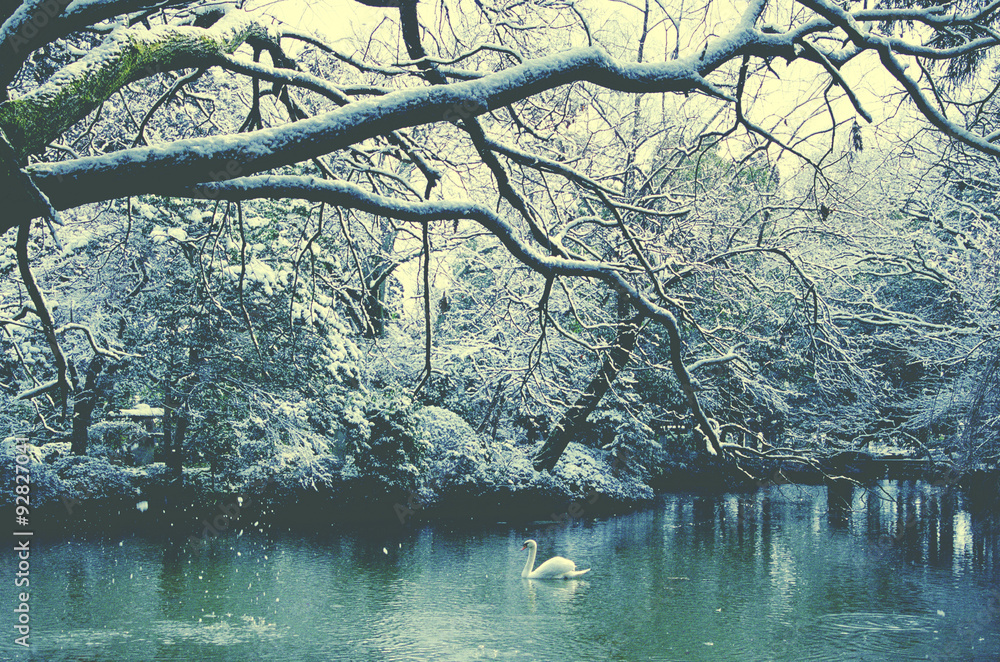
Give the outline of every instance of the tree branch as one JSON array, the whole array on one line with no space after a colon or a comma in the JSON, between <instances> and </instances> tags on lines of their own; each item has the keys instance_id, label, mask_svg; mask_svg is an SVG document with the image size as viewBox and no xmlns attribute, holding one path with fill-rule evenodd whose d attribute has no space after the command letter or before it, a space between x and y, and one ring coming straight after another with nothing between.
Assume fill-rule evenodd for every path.
<instances>
[{"instance_id":1,"label":"tree branch","mask_svg":"<svg viewBox=\"0 0 1000 662\"><path fill-rule=\"evenodd\" d=\"M746 51L779 53L784 46L769 43L770 36L741 29L708 51L703 59L690 58L650 64L625 64L615 61L599 48L585 48L539 59L472 81L399 91L379 98L359 101L327 113L274 128L242 134L178 140L165 146L131 148L101 156L30 166L37 183L59 210L103 199L145 193L162 193L165 182L189 184L233 178L312 158L403 128L476 116L570 82L589 81L610 89L629 92L686 92L701 90L700 76L722 65L732 54ZM0 233L12 227L26 212L15 203L0 223Z\"/></svg>"},{"instance_id":2,"label":"tree branch","mask_svg":"<svg viewBox=\"0 0 1000 662\"><path fill-rule=\"evenodd\" d=\"M20 160L27 155L41 150L70 126L88 114L126 84L167 71L215 63L220 55L233 52L245 42L276 42L277 35L244 12L235 10L227 13L209 29L194 26L168 25L149 30L139 27L116 31L101 45L79 60L61 69L44 84L26 95L0 104L0 127L6 134Z\"/></svg>"},{"instance_id":3,"label":"tree branch","mask_svg":"<svg viewBox=\"0 0 1000 662\"><path fill-rule=\"evenodd\" d=\"M479 223L497 238L514 258L545 277L563 276L592 278L605 283L627 296L641 313L657 321L666 329L670 342L671 365L697 426L705 436L707 448L714 453L720 452L718 432L702 409L689 372L684 363L679 324L672 313L651 301L616 268L603 262L576 260L543 255L522 241L509 223L486 207L474 203L442 201L428 202L414 202L378 196L349 183L290 176L246 177L203 185L195 189L178 187L170 191L171 195L197 197L235 201L259 198L296 198L356 209L370 213L410 222L452 221L468 219Z\"/></svg>"}]
</instances>

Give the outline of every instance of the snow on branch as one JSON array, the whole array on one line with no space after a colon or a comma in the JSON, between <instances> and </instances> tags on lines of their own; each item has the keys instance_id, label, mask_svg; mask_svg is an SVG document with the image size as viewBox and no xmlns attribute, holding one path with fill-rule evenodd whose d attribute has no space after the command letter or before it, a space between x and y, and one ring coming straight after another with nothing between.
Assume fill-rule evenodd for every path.
<instances>
[{"instance_id":1,"label":"snow on branch","mask_svg":"<svg viewBox=\"0 0 1000 662\"><path fill-rule=\"evenodd\" d=\"M65 383L57 379L39 385L17 395L15 399L20 400L29 400L57 389Z\"/></svg>"},{"instance_id":2,"label":"snow on branch","mask_svg":"<svg viewBox=\"0 0 1000 662\"><path fill-rule=\"evenodd\" d=\"M473 81L403 90L375 99L362 100L315 117L250 133L181 140L162 146L127 149L105 155L29 167L40 187L47 192L57 208L66 208L100 200L142 193L160 193L165 181L189 184L229 179L311 159L403 128L473 117L571 82L586 81L614 90L639 93L699 91L715 95L702 77L743 52L780 55L790 47L786 41L743 27L735 33L715 42L701 55L659 63L630 64L617 61L600 48L580 48L535 60ZM2 232L16 215L15 210L0 223Z\"/></svg>"},{"instance_id":3,"label":"snow on branch","mask_svg":"<svg viewBox=\"0 0 1000 662\"><path fill-rule=\"evenodd\" d=\"M824 0L799 0L800 4L812 10L844 31L852 43L859 49L877 52L884 68L896 79L920 111L935 127L951 137L987 154L1000 157L1000 146L956 124L929 99L919 83L906 72L907 67L899 60L899 55L914 55L927 58L948 59L1000 45L1000 38L993 32L990 37L973 40L953 49L938 49L913 46L899 40L872 33L861 24L862 17L857 17L839 6ZM979 12L979 20L989 13Z\"/></svg>"},{"instance_id":4,"label":"snow on branch","mask_svg":"<svg viewBox=\"0 0 1000 662\"><path fill-rule=\"evenodd\" d=\"M85 335L91 347L95 353L109 358L113 360L119 360L126 357L135 357L139 355L113 350L115 349L101 347L96 338L92 330L88 327L79 323L68 323L55 330L55 334L59 335L68 331L80 331Z\"/></svg>"},{"instance_id":5,"label":"snow on branch","mask_svg":"<svg viewBox=\"0 0 1000 662\"><path fill-rule=\"evenodd\" d=\"M217 64L220 57L233 52L243 44L251 41L275 43L277 35L243 11L229 11L209 29L184 25L170 25L149 29L140 27L118 29L99 47L89 52L86 56L56 72L45 84L23 96L0 104L0 126L20 158L39 150L98 106L127 83L168 71L207 64Z\"/></svg>"},{"instance_id":6,"label":"snow on branch","mask_svg":"<svg viewBox=\"0 0 1000 662\"><path fill-rule=\"evenodd\" d=\"M5 88L15 77L23 64L33 51L71 33L115 17L165 4L156 0L24 0L0 26L0 87ZM196 0L171 0L170 5L177 6L195 4Z\"/></svg>"},{"instance_id":7,"label":"snow on branch","mask_svg":"<svg viewBox=\"0 0 1000 662\"><path fill-rule=\"evenodd\" d=\"M322 115L250 133L179 140L165 145L127 149L93 157L29 166L39 186L59 209L116 197L163 192L164 181L188 185L245 176L312 159L408 127L473 118L569 83L588 82L607 89L632 93L699 92L739 104L732 94L707 78L728 63L751 58L808 58L821 64L847 94L862 115L866 115L843 78L837 78L838 67L864 50L876 50L885 68L896 77L929 120L945 132L989 154L1000 155L1000 146L955 125L929 100L919 84L907 75L898 57L922 48L869 31L865 20L873 20L873 12L849 12L825 0L800 0L818 16L782 31L770 24L756 27L766 2L757 0L728 34L711 38L700 48L666 62L631 63L615 60L599 47L586 47L546 56L471 80L400 90L375 99L357 100ZM0 104L0 125L21 154L45 145L65 122L73 122L119 86L158 67L221 63L248 74L296 84L336 97L334 88L302 72L283 74L228 57L240 43L255 37L272 44L280 36L300 38L315 44L320 42L292 32L272 33L239 10L231 10L210 29L173 25L151 30L129 29L120 31L105 45L57 74L50 82L23 98ZM886 10L876 16L879 21L917 20L936 27L944 18L934 8L923 10ZM15 200L0 223L1 233L32 214L27 205ZM1000 43L993 37L970 39L956 51L942 49L936 55L951 57ZM829 49L804 39L844 30L850 40L839 48ZM987 20L993 10L950 18L974 26ZM101 58L122 61L121 49L133 49L137 62L133 65L110 64ZM748 128L776 143L776 138L748 123ZM109 73L117 71L118 79L97 84L89 79L115 79Z\"/></svg>"},{"instance_id":8,"label":"snow on branch","mask_svg":"<svg viewBox=\"0 0 1000 662\"><path fill-rule=\"evenodd\" d=\"M480 224L498 239L513 257L546 278L561 276L591 278L602 282L629 297L639 311L663 325L670 340L672 366L695 420L705 437L708 447L717 453L720 449L718 432L701 408L690 374L683 362L679 323L673 313L652 300L613 265L605 262L571 259L563 257L543 255L525 242L503 218L487 207L475 203L458 201L415 202L381 196L345 182L293 176L257 176L212 183L189 188L178 187L171 191L171 195L239 201L257 198L300 199L354 209L403 221L427 224L436 221L471 220Z\"/></svg>"}]
</instances>

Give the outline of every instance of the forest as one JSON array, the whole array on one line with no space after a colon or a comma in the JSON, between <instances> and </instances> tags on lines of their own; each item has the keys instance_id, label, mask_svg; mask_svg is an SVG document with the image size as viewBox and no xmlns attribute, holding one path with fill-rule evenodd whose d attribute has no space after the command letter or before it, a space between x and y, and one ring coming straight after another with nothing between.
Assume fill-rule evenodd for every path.
<instances>
[{"instance_id":1,"label":"forest","mask_svg":"<svg viewBox=\"0 0 1000 662\"><path fill-rule=\"evenodd\" d=\"M34 503L145 497L170 486L211 494L251 493L397 504L380 512L402 520L423 508L459 509L501 498L529 505L576 498L579 509L648 500L657 491L704 482L761 485L784 469L829 471L827 460L850 453L920 459L949 476L996 469L1000 451L1000 59L1000 1L869 0L596 1L544 0L330 0L219 2L204 0L4 0L0 30L0 463L11 486L18 449L30 448Z\"/></svg>"}]
</instances>

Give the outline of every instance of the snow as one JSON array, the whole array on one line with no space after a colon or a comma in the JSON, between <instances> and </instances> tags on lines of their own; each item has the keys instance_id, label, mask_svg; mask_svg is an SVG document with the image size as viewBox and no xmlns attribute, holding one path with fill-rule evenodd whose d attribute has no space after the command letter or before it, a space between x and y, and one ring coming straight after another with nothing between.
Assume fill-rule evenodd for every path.
<instances>
[{"instance_id":1,"label":"snow","mask_svg":"<svg viewBox=\"0 0 1000 662\"><path fill-rule=\"evenodd\" d=\"M44 191L53 178L64 184L53 202L59 208L140 192L180 192L179 184L231 180L233 176L245 176L281 165L327 154L394 130L442 121L455 107L485 109L500 107L520 98L562 85L570 78L589 80L609 89L624 91L680 91L698 89L701 83L696 77L693 61L680 60L650 64L617 63L598 47L586 47L542 57L478 79L449 85L399 90L378 98L362 100L311 118L242 134L183 139L168 144L120 150L110 154L32 166L31 171Z\"/></svg>"},{"instance_id":2,"label":"snow","mask_svg":"<svg viewBox=\"0 0 1000 662\"><path fill-rule=\"evenodd\" d=\"M62 255L67 256L90 245L98 237L94 233L84 230L79 230L71 233L64 232L60 234L63 245Z\"/></svg>"},{"instance_id":3,"label":"snow","mask_svg":"<svg viewBox=\"0 0 1000 662\"><path fill-rule=\"evenodd\" d=\"M150 205L145 203L140 203L136 205L136 211L145 218L149 220L153 219L157 214L156 209Z\"/></svg>"},{"instance_id":4,"label":"snow","mask_svg":"<svg viewBox=\"0 0 1000 662\"><path fill-rule=\"evenodd\" d=\"M167 233L164 229L159 226L155 226L150 232L149 237L153 243L157 244L161 244L165 242L168 237Z\"/></svg>"},{"instance_id":5,"label":"snow","mask_svg":"<svg viewBox=\"0 0 1000 662\"><path fill-rule=\"evenodd\" d=\"M147 404L140 404L135 407L128 409L120 409L119 414L123 416L138 417L161 417L165 414L163 408L156 408L152 407Z\"/></svg>"},{"instance_id":6,"label":"snow","mask_svg":"<svg viewBox=\"0 0 1000 662\"><path fill-rule=\"evenodd\" d=\"M166 231L167 236L179 242L183 242L187 240L188 236L184 229L174 227L176 228L171 228Z\"/></svg>"},{"instance_id":7,"label":"snow","mask_svg":"<svg viewBox=\"0 0 1000 662\"><path fill-rule=\"evenodd\" d=\"M626 474L617 476L610 453L574 443L570 443L552 474L536 471L532 464L533 448L514 445L508 442L487 442L457 414L437 407L423 407L416 413L417 429L432 445L430 469L423 478L424 486L432 489L437 501L458 490L481 495L500 493L510 494L520 492L559 495L567 499L586 499L607 498L630 503L645 501L653 498L653 490L636 477Z\"/></svg>"},{"instance_id":8,"label":"snow","mask_svg":"<svg viewBox=\"0 0 1000 662\"><path fill-rule=\"evenodd\" d=\"M223 268L223 273L232 280L238 281L242 273L245 283L258 283L271 295L274 289L283 289L283 284L276 270L269 265L257 258L251 258L244 267L239 264L229 265Z\"/></svg>"},{"instance_id":9,"label":"snow","mask_svg":"<svg viewBox=\"0 0 1000 662\"><path fill-rule=\"evenodd\" d=\"M420 504L431 506L449 498L458 498L460 507L462 495L497 495L536 494L576 501L583 510L604 497L622 503L636 503L652 499L652 490L633 477L615 475L608 453L571 443L553 474L536 472L531 465L531 449L506 442L487 442L455 413L436 407L423 407L415 414L416 430L428 447L430 460L426 465L404 462L397 470L416 478ZM34 501L40 505L65 500L110 499L129 498L144 492L152 483L167 479L167 470L162 463L139 467L123 467L103 457L69 455L69 443L51 443L42 448L29 447ZM299 443L277 445L270 457L239 474L244 493L255 494L272 489L289 496L302 489L313 490L323 487L337 491L337 486L367 473L364 467L342 463L323 446ZM214 482L205 469L185 469L185 481L202 490L211 490ZM13 476L14 438L0 443L0 466L6 476ZM306 410L294 403L282 403L287 418L308 426ZM124 412L144 412L148 409L137 407ZM135 507L142 512L144 500L138 500ZM14 491L6 490L8 502Z\"/></svg>"}]
</instances>

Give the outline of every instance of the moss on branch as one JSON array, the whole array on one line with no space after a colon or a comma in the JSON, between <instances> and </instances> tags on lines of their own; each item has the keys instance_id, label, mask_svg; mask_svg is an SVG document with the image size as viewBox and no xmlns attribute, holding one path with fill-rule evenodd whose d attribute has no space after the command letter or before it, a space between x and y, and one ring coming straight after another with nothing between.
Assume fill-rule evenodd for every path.
<instances>
[{"instance_id":1,"label":"moss on branch","mask_svg":"<svg viewBox=\"0 0 1000 662\"><path fill-rule=\"evenodd\" d=\"M0 103L0 127L12 145L19 160L42 149L71 126L91 112L113 94L129 83L164 72L216 63L221 56L231 54L245 43L276 43L278 38L267 28L242 11L231 10L209 28L180 25L170 25L148 30L140 27L118 30L103 44L79 60L58 71L45 83L25 96Z\"/></svg>"}]
</instances>

